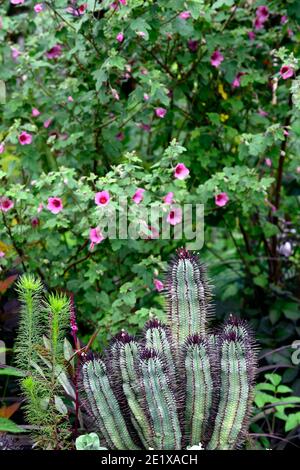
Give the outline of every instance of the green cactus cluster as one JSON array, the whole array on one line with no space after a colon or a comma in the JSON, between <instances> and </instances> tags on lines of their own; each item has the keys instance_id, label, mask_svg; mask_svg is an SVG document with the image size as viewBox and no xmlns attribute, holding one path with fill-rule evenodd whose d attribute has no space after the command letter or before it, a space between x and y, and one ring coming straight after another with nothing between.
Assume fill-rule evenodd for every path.
<instances>
[{"instance_id":1,"label":"green cactus cluster","mask_svg":"<svg viewBox=\"0 0 300 470\"><path fill-rule=\"evenodd\" d=\"M204 268L195 255L181 248L169 267L166 280L167 321L165 325L153 318L145 326L142 339L138 340L123 331L117 335L103 357L86 361L82 369L82 389L85 407L93 419L94 429L100 436L103 444L112 449L132 450L137 449L178 450L201 444L206 449L237 449L243 444L247 431L252 402L256 361L255 347L252 334L244 321L231 316L222 327L215 330L209 329L208 320L212 314L211 291Z\"/></svg>"}]
</instances>

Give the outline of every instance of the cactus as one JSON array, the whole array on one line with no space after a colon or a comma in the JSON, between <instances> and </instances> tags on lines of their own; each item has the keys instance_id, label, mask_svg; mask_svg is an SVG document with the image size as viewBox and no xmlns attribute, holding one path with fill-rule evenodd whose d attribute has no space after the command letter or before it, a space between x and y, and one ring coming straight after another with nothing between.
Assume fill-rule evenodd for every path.
<instances>
[{"instance_id":1,"label":"cactus","mask_svg":"<svg viewBox=\"0 0 300 470\"><path fill-rule=\"evenodd\" d=\"M213 331L209 329L208 322L212 314L211 291L204 267L195 255L181 248L168 269L166 283L167 319L166 325L153 318L145 324L143 337L139 342L124 331L115 337L103 358L88 360L82 367L82 390L85 406L93 418L95 428L102 440L102 444L114 449L133 449L178 450L201 444L207 449L236 449L242 445L246 437L253 395L256 361L255 345L252 334L246 322L231 315L222 327Z\"/></svg>"}]
</instances>

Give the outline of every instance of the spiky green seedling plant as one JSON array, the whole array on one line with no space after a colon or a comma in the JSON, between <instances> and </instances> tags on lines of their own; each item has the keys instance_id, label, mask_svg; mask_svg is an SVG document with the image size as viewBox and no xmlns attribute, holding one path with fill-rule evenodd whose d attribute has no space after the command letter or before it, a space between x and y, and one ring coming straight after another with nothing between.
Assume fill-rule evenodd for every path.
<instances>
[{"instance_id":1,"label":"spiky green seedling plant","mask_svg":"<svg viewBox=\"0 0 300 470\"><path fill-rule=\"evenodd\" d=\"M242 445L247 432L253 394L256 357L253 337L246 322L231 316L220 329L210 331L208 322L212 314L211 291L204 267L194 255L181 248L169 267L166 282L167 319L166 325L153 318L145 325L143 338L138 341L123 331L116 336L103 358L90 360L85 363L82 370L82 391L85 407L93 418L95 428L102 440L102 444L112 449L134 449L177 450L201 444L207 449L236 449Z\"/></svg>"},{"instance_id":2,"label":"spiky green seedling plant","mask_svg":"<svg viewBox=\"0 0 300 470\"><path fill-rule=\"evenodd\" d=\"M60 449L67 448L70 444L70 431L67 416L67 409L61 397L63 391L60 379L65 372L65 368L63 348L63 342L69 323L69 300L66 296L58 294L45 295L41 281L26 273L20 279L17 286L21 306L19 326L15 350L16 364L24 373L24 377L20 382L21 389L25 399L25 411L27 420L32 426L34 430L32 436L36 447L47 449Z\"/></svg>"}]
</instances>

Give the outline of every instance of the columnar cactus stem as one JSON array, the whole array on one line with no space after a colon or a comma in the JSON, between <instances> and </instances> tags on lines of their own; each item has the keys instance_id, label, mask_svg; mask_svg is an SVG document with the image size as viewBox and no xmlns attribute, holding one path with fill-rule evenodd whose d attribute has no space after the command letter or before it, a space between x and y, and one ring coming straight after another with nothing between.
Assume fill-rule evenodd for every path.
<instances>
[{"instance_id":1,"label":"columnar cactus stem","mask_svg":"<svg viewBox=\"0 0 300 470\"><path fill-rule=\"evenodd\" d=\"M176 375L174 362L168 337L166 327L162 323L157 320L151 320L145 325L146 349L152 349L162 354L165 359L167 367L169 372L170 378L174 380Z\"/></svg>"},{"instance_id":2,"label":"columnar cactus stem","mask_svg":"<svg viewBox=\"0 0 300 470\"><path fill-rule=\"evenodd\" d=\"M140 356L138 344L133 340L122 345L120 349L120 366L124 392L132 415L131 420L136 430L141 441L146 448L150 447L153 439L153 433L149 415L145 410L146 406L142 381L140 367Z\"/></svg>"},{"instance_id":3,"label":"columnar cactus stem","mask_svg":"<svg viewBox=\"0 0 300 470\"><path fill-rule=\"evenodd\" d=\"M255 363L255 359L251 343L252 341L244 324L230 317L229 323L225 325L221 339L220 350L220 399L213 432L207 448L224 450L234 448L238 445L244 431L244 425L250 412L253 390L253 367Z\"/></svg>"},{"instance_id":4,"label":"columnar cactus stem","mask_svg":"<svg viewBox=\"0 0 300 470\"><path fill-rule=\"evenodd\" d=\"M91 411L98 423L107 440L112 448L128 450L132 449L134 450L138 449L130 436L120 408L107 377L105 364L100 360L94 360L86 363L83 367L83 384L87 394L87 398L91 406Z\"/></svg>"},{"instance_id":5,"label":"columnar cactus stem","mask_svg":"<svg viewBox=\"0 0 300 470\"><path fill-rule=\"evenodd\" d=\"M213 374L211 359L208 342L196 334L188 338L186 346L185 359L186 387L186 394L185 401L186 405L185 414L185 432L187 441L189 446L196 445L205 441L205 435L208 425L212 409L214 389Z\"/></svg>"},{"instance_id":6,"label":"columnar cactus stem","mask_svg":"<svg viewBox=\"0 0 300 470\"><path fill-rule=\"evenodd\" d=\"M168 293L167 300L168 320L172 333L175 344L178 349L183 345L187 337L194 334L198 334L205 335L207 329L206 325L210 310L210 299L211 295L204 267L199 262L195 256L190 254L185 250L180 250L177 257L170 266L167 277L167 283Z\"/></svg>"},{"instance_id":7,"label":"columnar cactus stem","mask_svg":"<svg viewBox=\"0 0 300 470\"><path fill-rule=\"evenodd\" d=\"M176 450L181 448L181 432L175 399L172 393L168 379L163 369L163 365L160 359L153 350L145 350L142 355L141 366L145 390L146 398L152 420L154 431L153 443L152 447L155 449L170 450Z\"/></svg>"}]
</instances>

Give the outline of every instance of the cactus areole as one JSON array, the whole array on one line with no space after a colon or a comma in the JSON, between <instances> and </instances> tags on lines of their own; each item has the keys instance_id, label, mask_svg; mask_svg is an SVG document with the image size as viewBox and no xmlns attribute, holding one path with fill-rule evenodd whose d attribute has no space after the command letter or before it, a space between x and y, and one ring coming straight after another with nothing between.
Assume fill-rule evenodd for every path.
<instances>
[{"instance_id":1,"label":"cactus areole","mask_svg":"<svg viewBox=\"0 0 300 470\"><path fill-rule=\"evenodd\" d=\"M129 450L142 449L167 450L178 450L201 444L205 449L220 450L241 448L247 434L249 417L251 412L256 364L256 356L253 336L246 322L231 315L221 328L215 330L209 329L209 320L213 314L211 289L208 282L205 268L199 261L198 257L184 249L180 249L170 264L166 276L166 288L167 318L166 325L153 318L146 323L142 340L137 340L125 332L121 332L115 337L103 358L86 361L82 369L82 390L84 406L93 419L94 429L101 438L101 443L111 449Z\"/></svg>"}]
</instances>

